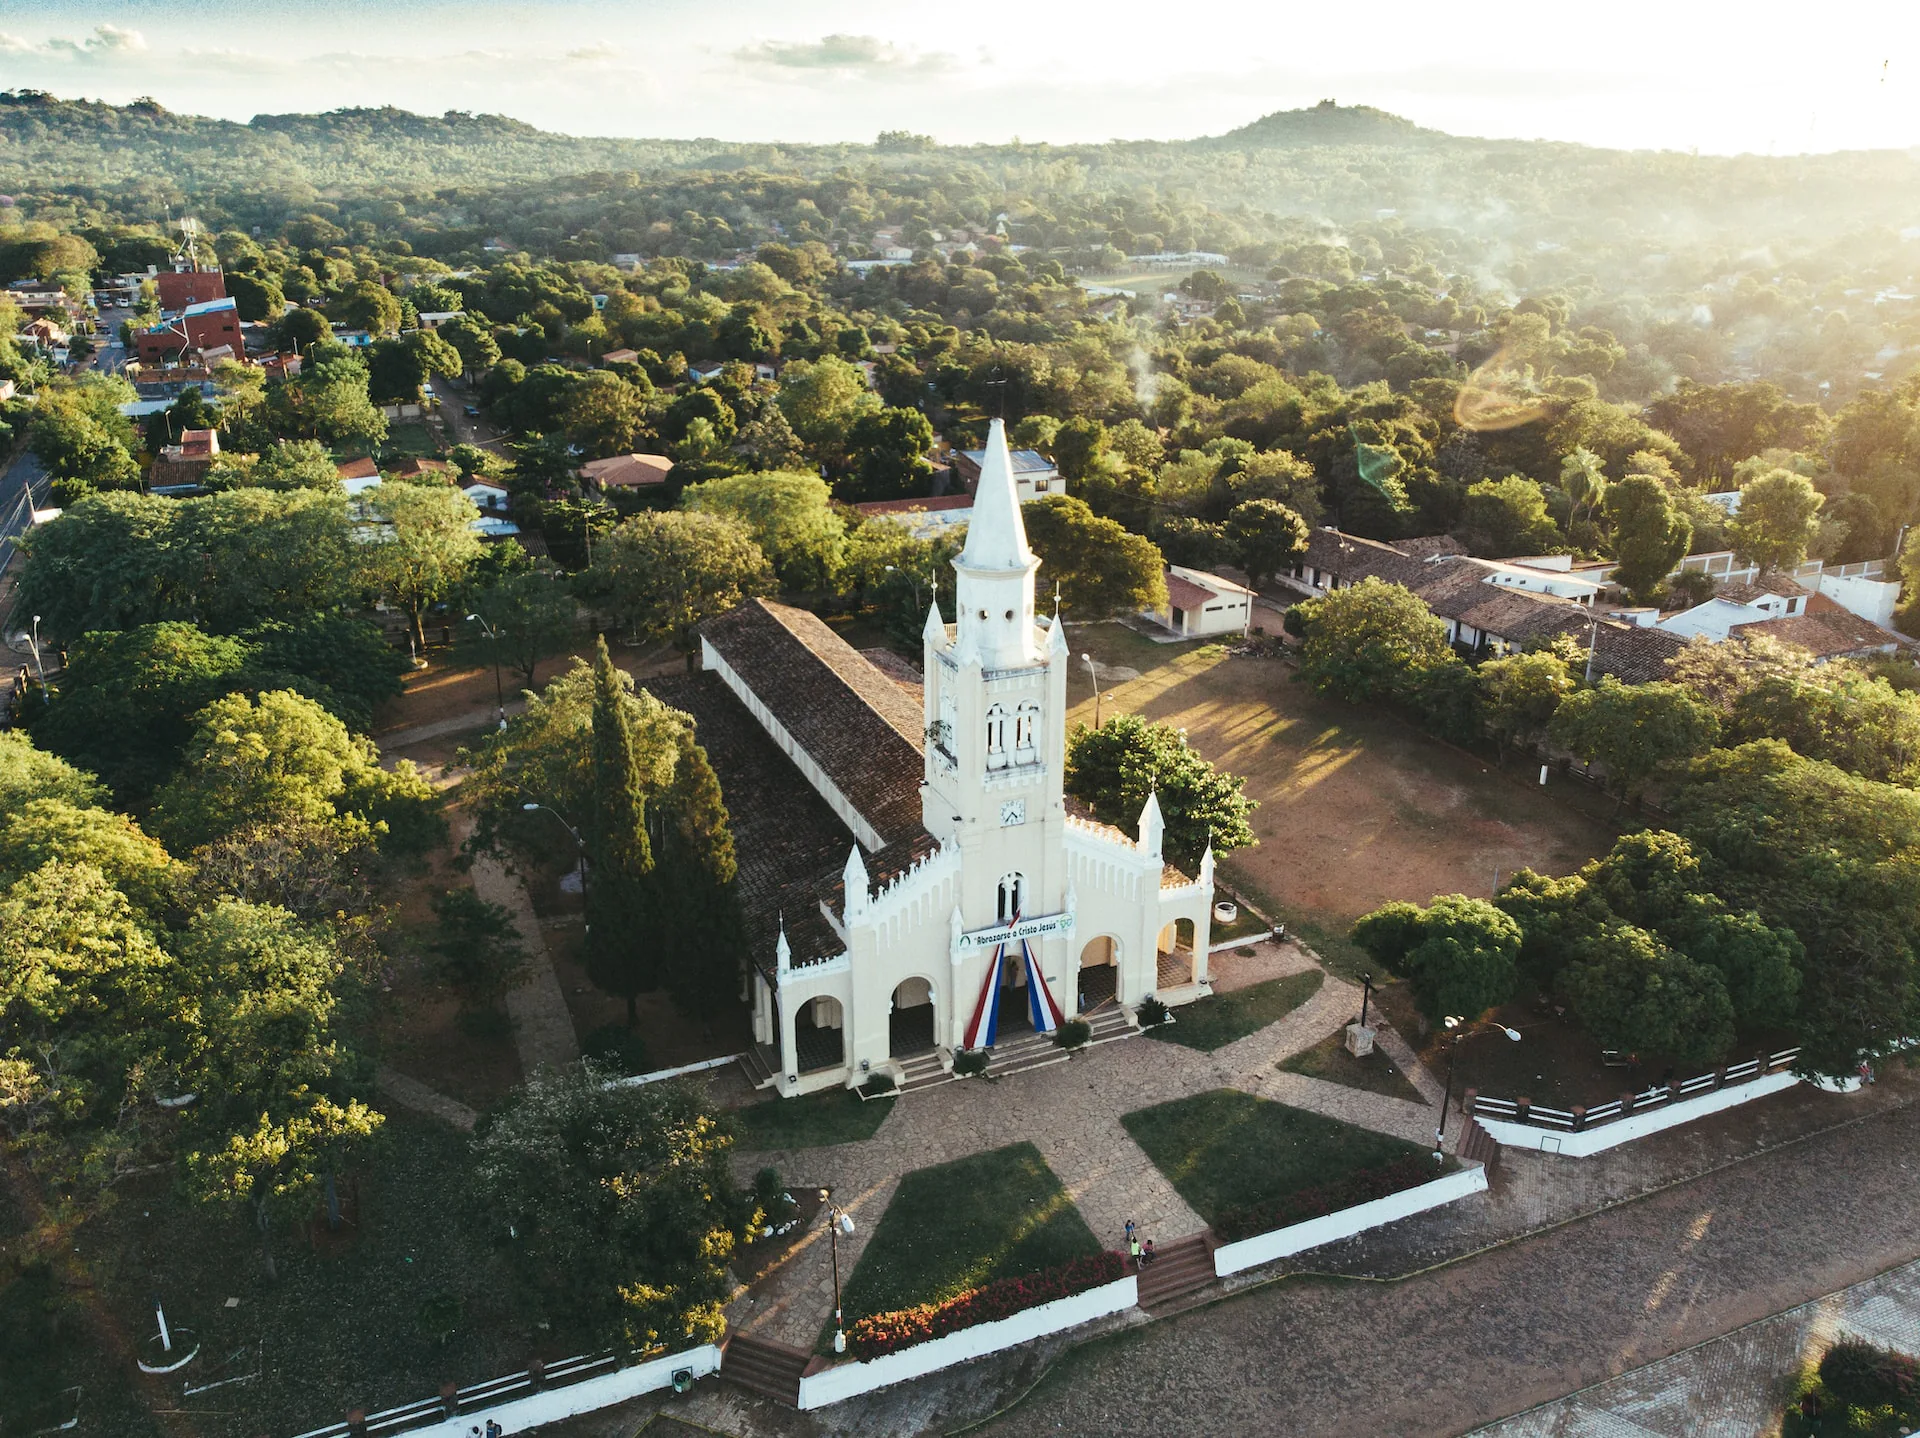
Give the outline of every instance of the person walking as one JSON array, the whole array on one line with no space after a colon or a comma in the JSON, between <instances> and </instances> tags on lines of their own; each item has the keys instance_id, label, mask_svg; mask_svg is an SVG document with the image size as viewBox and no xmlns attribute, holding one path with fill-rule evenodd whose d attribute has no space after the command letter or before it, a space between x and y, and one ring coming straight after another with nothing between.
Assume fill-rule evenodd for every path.
<instances>
[{"instance_id":1,"label":"person walking","mask_svg":"<svg viewBox=\"0 0 1920 1438\"><path fill-rule=\"evenodd\" d=\"M1142 1265L1142 1246L1137 1234L1130 1234L1128 1241L1128 1252L1135 1271L1139 1272Z\"/></svg>"},{"instance_id":2,"label":"person walking","mask_svg":"<svg viewBox=\"0 0 1920 1438\"><path fill-rule=\"evenodd\" d=\"M1131 1245L1136 1235L1136 1226L1134 1221L1130 1218L1125 1222L1124 1229L1124 1233L1126 1244Z\"/></svg>"}]
</instances>

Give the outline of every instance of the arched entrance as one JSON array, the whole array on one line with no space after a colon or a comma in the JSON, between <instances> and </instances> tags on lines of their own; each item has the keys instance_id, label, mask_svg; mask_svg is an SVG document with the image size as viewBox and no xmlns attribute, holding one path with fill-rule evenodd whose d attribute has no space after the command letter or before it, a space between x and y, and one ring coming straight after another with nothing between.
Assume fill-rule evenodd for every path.
<instances>
[{"instance_id":1,"label":"arched entrance","mask_svg":"<svg viewBox=\"0 0 1920 1438\"><path fill-rule=\"evenodd\" d=\"M1084 1014L1116 998L1119 955L1119 942L1113 935L1102 935L1089 941L1081 951L1077 982L1078 1013Z\"/></svg>"},{"instance_id":2,"label":"arched entrance","mask_svg":"<svg viewBox=\"0 0 1920 1438\"><path fill-rule=\"evenodd\" d=\"M890 1056L897 1059L932 1050L936 1042L936 1014L932 984L924 978L915 977L905 980L896 987L892 996L890 1015Z\"/></svg>"},{"instance_id":3,"label":"arched entrance","mask_svg":"<svg viewBox=\"0 0 1920 1438\"><path fill-rule=\"evenodd\" d=\"M1199 980L1200 968L1195 950L1196 926L1194 920L1182 917L1168 924L1162 929L1158 941L1157 968L1157 986L1161 989L1177 988Z\"/></svg>"},{"instance_id":4,"label":"arched entrance","mask_svg":"<svg viewBox=\"0 0 1920 1438\"><path fill-rule=\"evenodd\" d=\"M795 1016L795 1055L800 1073L842 1066L844 1062L844 1016L840 1001L829 996L821 996L805 1001Z\"/></svg>"}]
</instances>

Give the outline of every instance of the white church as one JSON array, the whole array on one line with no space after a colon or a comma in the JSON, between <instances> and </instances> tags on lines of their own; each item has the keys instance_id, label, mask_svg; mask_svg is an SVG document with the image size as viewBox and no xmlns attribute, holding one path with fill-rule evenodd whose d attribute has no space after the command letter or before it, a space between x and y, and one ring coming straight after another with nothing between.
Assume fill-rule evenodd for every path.
<instances>
[{"instance_id":1,"label":"white church","mask_svg":"<svg viewBox=\"0 0 1920 1438\"><path fill-rule=\"evenodd\" d=\"M924 628L922 677L853 649L810 612L755 600L702 627L702 673L656 687L660 699L692 712L731 809L752 953L751 994L755 1047L746 1064L755 1081L787 1097L885 1075L913 1086L945 1076L959 1050L986 1050L988 1063L1079 1015L1114 1033L1149 996L1174 1007L1210 992L1207 958L1213 891L1212 853L1187 877L1163 861L1161 810L1150 798L1132 834L1095 820L1063 793L1068 649L1063 626L1036 613L1036 558L1029 548L1002 424L993 422L964 549L957 561L951 625L933 603Z\"/></svg>"}]
</instances>

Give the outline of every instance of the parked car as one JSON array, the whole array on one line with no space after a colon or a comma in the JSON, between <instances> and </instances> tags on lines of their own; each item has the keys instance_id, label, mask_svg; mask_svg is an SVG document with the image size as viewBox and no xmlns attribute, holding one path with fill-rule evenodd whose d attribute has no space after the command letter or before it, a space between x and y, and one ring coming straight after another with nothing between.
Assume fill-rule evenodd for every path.
<instances>
[{"instance_id":1,"label":"parked car","mask_svg":"<svg viewBox=\"0 0 1920 1438\"><path fill-rule=\"evenodd\" d=\"M463 413L466 417L476 419L480 417L481 411L477 406L468 405L463 408Z\"/></svg>"}]
</instances>

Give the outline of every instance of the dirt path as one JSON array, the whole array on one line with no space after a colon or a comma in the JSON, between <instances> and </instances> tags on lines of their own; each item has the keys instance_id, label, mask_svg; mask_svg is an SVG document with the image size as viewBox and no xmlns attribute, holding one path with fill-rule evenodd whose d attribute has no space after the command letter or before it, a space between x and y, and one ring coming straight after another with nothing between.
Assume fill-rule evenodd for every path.
<instances>
[{"instance_id":1,"label":"dirt path","mask_svg":"<svg viewBox=\"0 0 1920 1438\"><path fill-rule=\"evenodd\" d=\"M475 891L484 901L504 907L511 916L530 961L531 972L526 981L507 993L505 1003L512 1022L522 1073L530 1075L542 1066L561 1067L580 1057L579 1042L566 1001L552 964L543 934L522 881L495 856L476 853L469 875ZM462 845L471 833L472 821L464 815L454 821L454 844Z\"/></svg>"}]
</instances>

